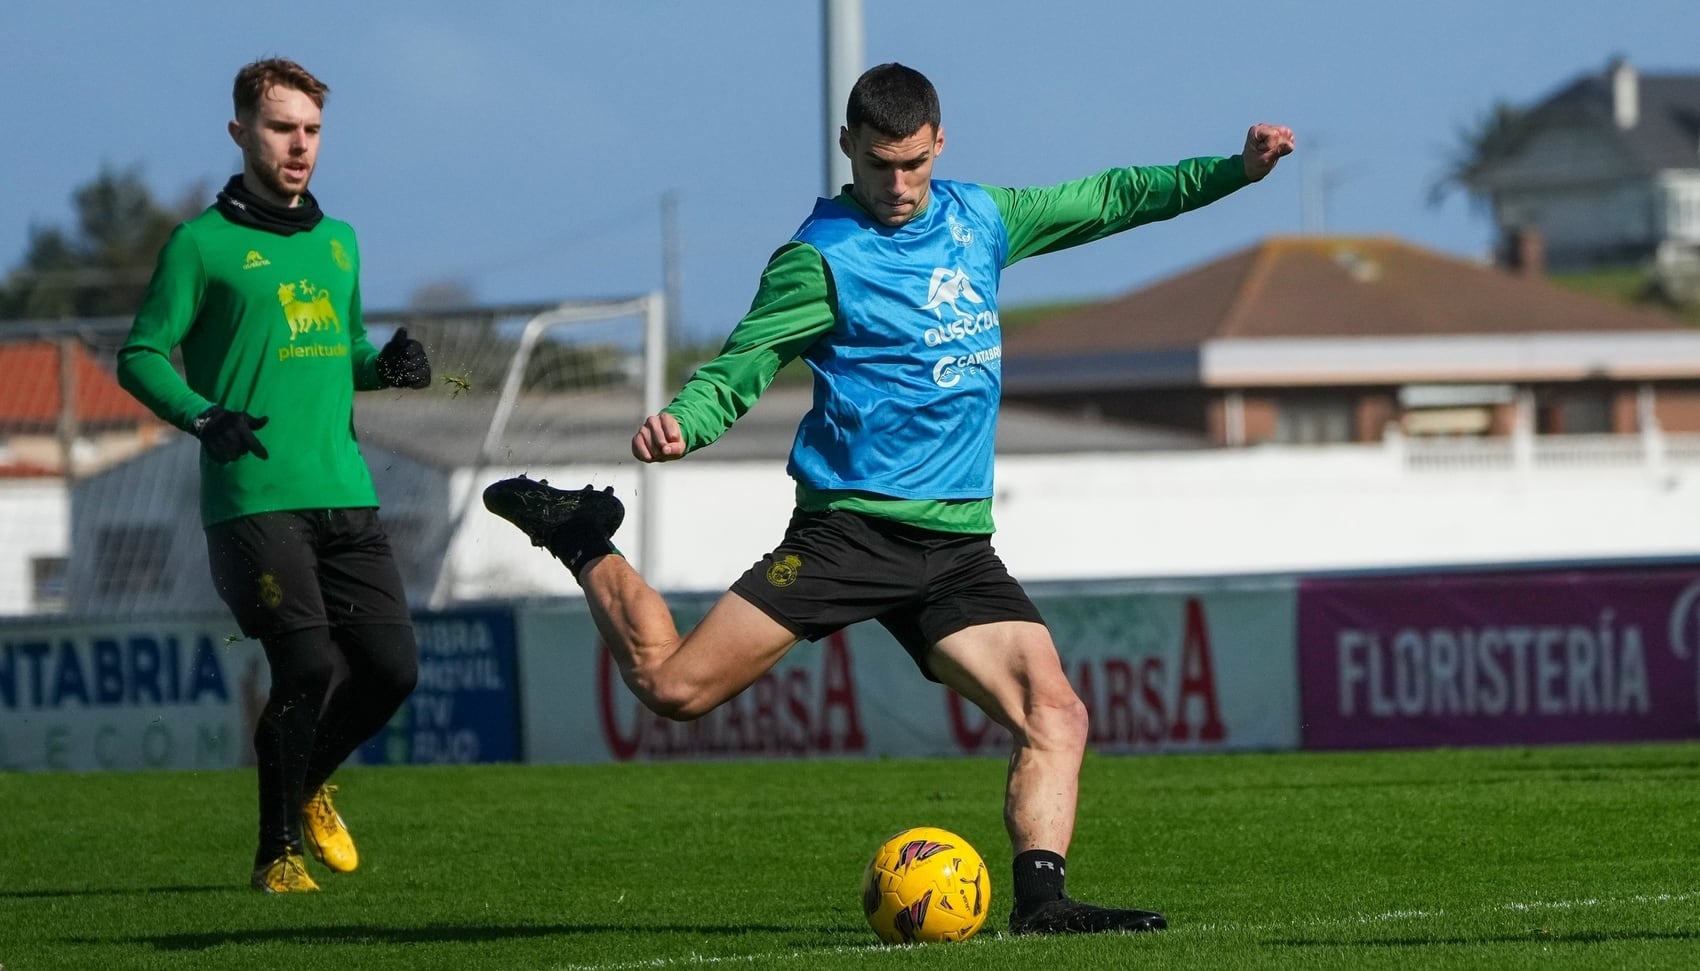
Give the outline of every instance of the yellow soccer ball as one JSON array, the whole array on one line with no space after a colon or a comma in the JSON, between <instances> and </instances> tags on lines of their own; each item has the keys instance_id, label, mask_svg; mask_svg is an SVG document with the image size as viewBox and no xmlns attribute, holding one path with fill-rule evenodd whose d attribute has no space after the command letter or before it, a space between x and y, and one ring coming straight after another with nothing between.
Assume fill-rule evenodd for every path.
<instances>
[{"instance_id":1,"label":"yellow soccer ball","mask_svg":"<svg viewBox=\"0 0 1700 971\"><path fill-rule=\"evenodd\" d=\"M881 844L864 872L862 894L864 911L871 928L886 943L966 941L982 927L991 904L991 883L982 857L966 840L947 830L931 827L917 827L897 833Z\"/></svg>"}]
</instances>

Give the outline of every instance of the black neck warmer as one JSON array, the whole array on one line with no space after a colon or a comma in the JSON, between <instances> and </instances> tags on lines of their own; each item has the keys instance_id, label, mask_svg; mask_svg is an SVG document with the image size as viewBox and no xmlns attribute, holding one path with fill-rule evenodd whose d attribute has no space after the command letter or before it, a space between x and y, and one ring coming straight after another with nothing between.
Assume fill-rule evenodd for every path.
<instances>
[{"instance_id":1,"label":"black neck warmer","mask_svg":"<svg viewBox=\"0 0 1700 971\"><path fill-rule=\"evenodd\" d=\"M231 178L217 196L215 205L228 219L239 224L284 236L312 230L323 218L323 213L311 192L303 192L299 204L294 207L281 207L260 198L245 187L240 174Z\"/></svg>"}]
</instances>

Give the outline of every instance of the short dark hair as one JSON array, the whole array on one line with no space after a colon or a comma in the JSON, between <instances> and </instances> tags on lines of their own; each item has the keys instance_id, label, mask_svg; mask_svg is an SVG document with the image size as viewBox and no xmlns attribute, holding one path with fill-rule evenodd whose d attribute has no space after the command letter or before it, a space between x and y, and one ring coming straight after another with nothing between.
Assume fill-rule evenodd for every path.
<instances>
[{"instance_id":1,"label":"short dark hair","mask_svg":"<svg viewBox=\"0 0 1700 971\"><path fill-rule=\"evenodd\" d=\"M846 125L853 132L860 126L869 127L888 137L900 139L909 137L928 124L937 130L941 119L938 95L932 83L918 71L895 62L890 62L873 67L864 72L852 87L846 109Z\"/></svg>"},{"instance_id":2,"label":"short dark hair","mask_svg":"<svg viewBox=\"0 0 1700 971\"><path fill-rule=\"evenodd\" d=\"M297 90L308 96L321 110L330 88L297 63L283 58L267 58L247 64L237 72L233 88L234 109L238 118L257 111L260 100L268 88L278 86Z\"/></svg>"}]
</instances>

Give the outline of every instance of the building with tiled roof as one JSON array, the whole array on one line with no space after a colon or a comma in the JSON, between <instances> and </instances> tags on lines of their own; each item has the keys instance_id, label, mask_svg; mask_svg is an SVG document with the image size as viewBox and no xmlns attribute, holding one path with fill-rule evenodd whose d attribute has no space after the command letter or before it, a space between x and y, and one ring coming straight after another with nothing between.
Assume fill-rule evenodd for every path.
<instances>
[{"instance_id":1,"label":"building with tiled roof","mask_svg":"<svg viewBox=\"0 0 1700 971\"><path fill-rule=\"evenodd\" d=\"M1514 273L1429 251L1391 238L1277 237L1121 297L1080 308L1004 335L1005 399L1080 414L1152 423L1201 433L1218 445L1379 440L1390 424L1412 434L1506 434L1521 419L1539 433L1632 432L1656 424L1668 431L1700 431L1700 334L1667 313L1577 294L1533 273Z\"/></svg>"},{"instance_id":2,"label":"building with tiled roof","mask_svg":"<svg viewBox=\"0 0 1700 971\"><path fill-rule=\"evenodd\" d=\"M62 354L70 350L69 371L73 392L70 417L81 427L102 427L112 425L131 425L152 417L146 408L119 386L112 372L96 361L89 348L80 340L64 342L40 340L0 344L0 424L10 428L52 429L62 418L64 399L62 384L67 370Z\"/></svg>"},{"instance_id":3,"label":"building with tiled roof","mask_svg":"<svg viewBox=\"0 0 1700 971\"><path fill-rule=\"evenodd\" d=\"M83 474L132 454L157 440L164 428L148 410L119 386L112 371L101 362L82 338L0 341L0 477L63 476L66 449L70 447L76 473Z\"/></svg>"},{"instance_id":4,"label":"building with tiled roof","mask_svg":"<svg viewBox=\"0 0 1700 971\"><path fill-rule=\"evenodd\" d=\"M1477 162L1468 183L1491 200L1496 223L1507 240L1524 231L1538 232L1552 269L1604 266L1640 266L1655 260L1667 270L1694 261L1700 245L1700 73L1644 73L1617 59L1602 72L1579 76L1524 112L1502 152Z\"/></svg>"}]
</instances>

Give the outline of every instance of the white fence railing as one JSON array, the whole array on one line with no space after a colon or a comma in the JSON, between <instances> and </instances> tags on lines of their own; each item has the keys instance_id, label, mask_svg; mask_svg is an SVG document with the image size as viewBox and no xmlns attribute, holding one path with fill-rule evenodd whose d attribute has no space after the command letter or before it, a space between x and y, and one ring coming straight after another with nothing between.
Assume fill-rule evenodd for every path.
<instances>
[{"instance_id":1,"label":"white fence railing","mask_svg":"<svg viewBox=\"0 0 1700 971\"><path fill-rule=\"evenodd\" d=\"M1700 465L1700 435L1650 432L1630 435L1583 435L1515 436L1499 438L1403 438L1395 435L1385 439L1384 446L1406 470L1419 473L1536 471L1621 471L1642 467L1650 473L1660 473L1669 465Z\"/></svg>"}]
</instances>

